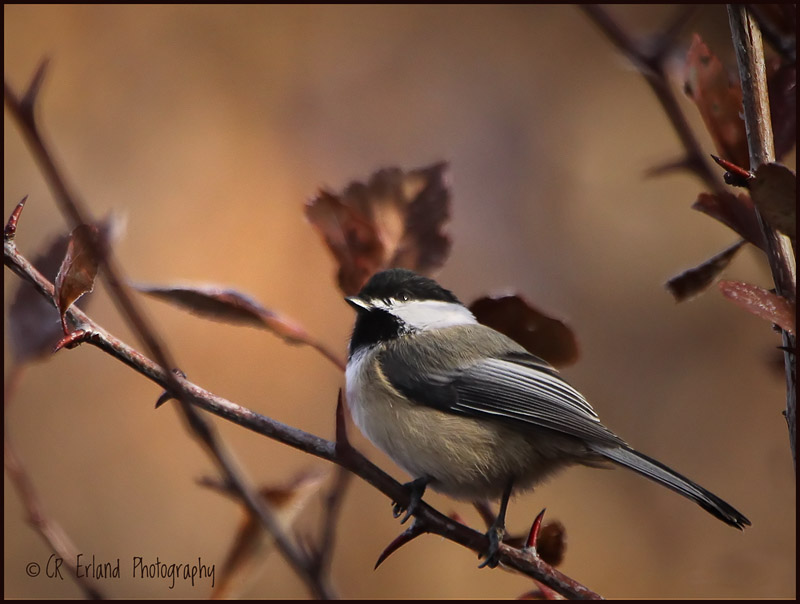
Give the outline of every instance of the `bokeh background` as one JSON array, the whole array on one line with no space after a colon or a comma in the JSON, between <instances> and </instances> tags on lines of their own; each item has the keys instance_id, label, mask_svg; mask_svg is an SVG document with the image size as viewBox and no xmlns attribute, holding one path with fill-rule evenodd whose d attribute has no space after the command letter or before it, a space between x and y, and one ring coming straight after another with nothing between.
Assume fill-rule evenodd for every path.
<instances>
[{"instance_id":1,"label":"bokeh background","mask_svg":"<svg viewBox=\"0 0 800 604\"><path fill-rule=\"evenodd\" d=\"M574 468L511 503L508 527L523 532L541 507L566 525L568 544L562 570L607 597L795 597L795 486L784 419L785 380L770 362L778 339L767 324L731 305L715 290L678 306L662 286L667 279L734 242L733 232L689 208L703 185L687 173L646 180L644 170L680 154L677 138L643 79L575 6L40 6L4 5L4 74L18 91L45 55L52 60L41 98L41 122L63 168L96 217L115 209L127 215L127 233L116 250L130 279L150 283L202 282L234 286L297 320L329 346L344 353L353 316L334 284L334 263L303 214L303 205L322 186L336 190L385 166L412 168L449 160L453 195L452 254L438 278L465 300L512 288L540 307L568 321L579 337L583 357L563 373L592 401L605 423L638 448L688 475L741 509L754 523L744 534L729 528L684 499L629 472ZM214 469L170 404L154 412L158 387L89 345L30 366L16 391L5 424L48 509L86 555L121 560L122 577L99 585L111 597L207 597L210 586L131 578L127 567L135 554L177 563L198 559L220 566L242 513L233 503L194 484ZM332 438L335 400L344 377L312 349L288 346L267 332L206 322L159 302L141 301L189 377L214 392L292 425ZM416 539L373 572L377 555L401 530L384 495L354 479L342 513L332 571L335 586L345 598L514 597L533 587L525 577L479 569L475 554L432 535ZM17 129L4 112L4 216L24 194L29 196L16 243L30 257L66 226ZM18 496L7 477L4 483L4 596L63 599L82 595L73 582L26 577L25 564L46 562L50 550L28 525ZM325 463L218 419L212 420L258 484L280 484L304 469L330 469ZM674 85L681 89L680 64L693 30L735 71L725 8L701 7L680 35ZM304 598L309 592L277 554L245 597ZM636 36L659 30L676 14L673 6L615 7L610 10ZM771 287L767 266L753 249L744 249L726 276ZM135 340L100 285L89 313L126 341ZM480 528L472 506L430 493L428 501ZM402 481L408 477L353 430L355 444ZM300 516L299 531L312 534L318 527L320 496ZM682 100L707 152L714 149L690 101ZM19 281L5 270L5 309ZM5 340L5 375L12 365Z\"/></svg>"}]
</instances>

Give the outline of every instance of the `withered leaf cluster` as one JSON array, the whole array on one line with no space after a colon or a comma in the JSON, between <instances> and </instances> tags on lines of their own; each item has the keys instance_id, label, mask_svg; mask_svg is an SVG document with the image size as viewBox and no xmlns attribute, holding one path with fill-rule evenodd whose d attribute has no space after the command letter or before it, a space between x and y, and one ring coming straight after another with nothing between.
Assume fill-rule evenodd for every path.
<instances>
[{"instance_id":1,"label":"withered leaf cluster","mask_svg":"<svg viewBox=\"0 0 800 604\"><path fill-rule=\"evenodd\" d=\"M726 174L726 182L746 188L747 192L716 191L700 193L692 207L723 223L743 238L708 260L670 279L666 285L677 301L686 300L702 292L716 280L746 241L763 251L767 250L758 214L774 229L790 237L794 246L796 239L796 174L778 162L760 166L752 173L746 168L750 163L746 129L743 117L742 92L739 81L731 78L727 69L696 33L686 58L685 91L694 102L721 158L715 160L730 169ZM780 159L796 145L796 62L776 58L768 64L768 88L776 157ZM788 322L786 315L794 313L794 308L787 300L755 285L729 281L720 284L721 292L728 298L749 311L790 331L794 329L793 322Z\"/></svg>"},{"instance_id":2,"label":"withered leaf cluster","mask_svg":"<svg viewBox=\"0 0 800 604\"><path fill-rule=\"evenodd\" d=\"M450 190L447 180L447 163L438 163L431 166L405 172L398 168L385 168L374 173L366 183L351 182L340 195L324 189L308 203L305 210L306 216L319 232L338 265L337 281L344 295L356 294L373 274L383 269L399 267L407 268L428 276L442 266L449 253L451 245L450 237L444 232L444 226L450 216Z\"/></svg>"}]
</instances>

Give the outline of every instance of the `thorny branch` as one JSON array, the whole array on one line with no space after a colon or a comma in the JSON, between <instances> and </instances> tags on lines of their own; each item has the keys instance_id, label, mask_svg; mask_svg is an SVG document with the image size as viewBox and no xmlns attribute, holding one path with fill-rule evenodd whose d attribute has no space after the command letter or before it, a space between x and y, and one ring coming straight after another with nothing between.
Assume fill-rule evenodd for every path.
<instances>
[{"instance_id":1,"label":"thorny branch","mask_svg":"<svg viewBox=\"0 0 800 604\"><path fill-rule=\"evenodd\" d=\"M405 488L345 442L332 442L277 421L213 394L177 375L171 374L178 385L176 395L198 407L250 430L346 468L397 502L408 506L410 496ZM72 321L81 326L85 333L82 340L99 348L164 388L168 386L170 372L166 372L157 364L115 337L93 321L79 309L72 307L68 312ZM519 550L504 544L500 548L499 557L500 563L530 577L567 597L579 599L600 599L599 595L553 568L529 551ZM449 518L422 501L417 510L417 518L425 532L437 534L480 553L488 549L488 540L485 535ZM12 241L4 243L4 264L18 275L33 285L39 292L50 300L54 298L53 285L36 270L17 250Z\"/></svg>"},{"instance_id":2,"label":"thorny branch","mask_svg":"<svg viewBox=\"0 0 800 604\"><path fill-rule=\"evenodd\" d=\"M281 551L318 596L330 596L330 590L322 582L321 574L329 566L328 559L333 538L333 512L329 513L316 562L306 556L290 542L265 504L243 480L212 430L189 404L197 406L271 438L338 464L357 474L397 501L407 504L408 494L402 486L348 445L330 442L268 418L207 392L163 367L176 367L128 295L109 249L96 251L103 264L110 289L157 362L152 361L109 334L75 307L68 311L75 323L82 326L84 333L80 339L95 345L162 386L182 402L182 408L193 431L212 453L231 483L251 510L274 536ZM22 130L65 212L75 224L86 223L86 216L75 196L71 194L38 129L34 117L35 100L43 77L44 63L25 95L20 100L4 81L5 102ZM569 597L598 599L597 595L529 553L502 545L499 560ZM486 536L453 521L427 505L422 505L418 517L426 532L439 534L479 552L487 551ZM12 270L30 282L47 298L54 299L53 286L17 252L12 240L4 241L4 263ZM334 511L338 506L344 486L338 486L331 496Z\"/></svg>"},{"instance_id":3,"label":"thorny branch","mask_svg":"<svg viewBox=\"0 0 800 604\"><path fill-rule=\"evenodd\" d=\"M732 4L728 6L729 21L738 64L743 96L744 115L749 149L751 171L755 171L761 165L775 161L775 155L763 48L759 26L745 6ZM778 232L765 221L760 213L756 211L766 244L766 251L777 293L787 299L792 305L796 305L796 270L794 252L790 238ZM792 460L796 470L796 337L782 329L787 385L787 402L785 415L788 425Z\"/></svg>"},{"instance_id":4,"label":"thorny branch","mask_svg":"<svg viewBox=\"0 0 800 604\"><path fill-rule=\"evenodd\" d=\"M682 8L674 22L655 43L647 44L635 41L607 11L596 5L581 5L582 9L606 35L635 65L652 89L684 146L685 156L679 160L650 172L654 174L674 169L687 169L697 175L716 193L723 193L725 189L716 171L712 169L705 154L690 128L666 75L666 61L670 41L674 39L677 29L685 20L691 8ZM731 5L729 12L732 33L742 82L743 101L752 171L762 164L774 161L763 49L757 23L752 19L744 5ZM777 291L794 305L796 301L796 278L794 252L788 238L774 231L759 215L759 219L767 244L767 253ZM792 458L796 468L796 340L790 333L782 332L787 384L787 404L785 414L789 427Z\"/></svg>"},{"instance_id":5,"label":"thorny branch","mask_svg":"<svg viewBox=\"0 0 800 604\"><path fill-rule=\"evenodd\" d=\"M165 380L164 387L179 400L181 411L190 431L204 446L220 469L226 480L235 490L251 512L258 517L274 538L278 548L317 597L330 598L333 594L325 578L314 569L302 552L288 537L270 508L244 477L214 429L180 393L178 380L174 372L162 370ZM74 226L92 222L83 203L68 185L35 121L36 103L48 62L43 60L23 96L18 96L4 79L4 101L12 117L20 128L47 180L64 214ZM102 268L112 298L155 359L160 368L177 366L168 350L151 327L128 292L122 272L111 251L90 238L93 253Z\"/></svg>"}]
</instances>

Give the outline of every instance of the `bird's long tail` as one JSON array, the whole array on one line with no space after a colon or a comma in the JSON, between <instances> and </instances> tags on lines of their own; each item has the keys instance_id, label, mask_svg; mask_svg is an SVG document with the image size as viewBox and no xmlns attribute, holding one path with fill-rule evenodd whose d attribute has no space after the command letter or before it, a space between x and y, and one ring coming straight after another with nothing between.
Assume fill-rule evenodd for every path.
<instances>
[{"instance_id":1,"label":"bird's long tail","mask_svg":"<svg viewBox=\"0 0 800 604\"><path fill-rule=\"evenodd\" d=\"M707 511L724 522L741 530L752 522L730 505L712 493L661 463L633 449L621 447L609 448L599 446L592 448L598 453L614 462L630 469L694 501Z\"/></svg>"}]
</instances>

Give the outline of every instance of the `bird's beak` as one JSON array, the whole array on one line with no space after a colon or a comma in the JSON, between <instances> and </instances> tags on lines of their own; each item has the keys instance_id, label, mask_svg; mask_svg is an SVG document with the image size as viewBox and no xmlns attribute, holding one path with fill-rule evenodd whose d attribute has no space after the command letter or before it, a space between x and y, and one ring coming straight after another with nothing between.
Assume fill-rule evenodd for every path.
<instances>
[{"instance_id":1,"label":"bird's beak","mask_svg":"<svg viewBox=\"0 0 800 604\"><path fill-rule=\"evenodd\" d=\"M368 302L357 296L352 296L348 297L345 297L345 301L352 307L357 311L366 310L370 310L372 307Z\"/></svg>"}]
</instances>

